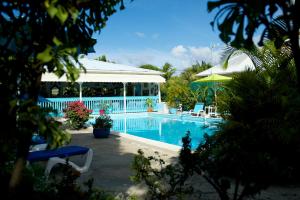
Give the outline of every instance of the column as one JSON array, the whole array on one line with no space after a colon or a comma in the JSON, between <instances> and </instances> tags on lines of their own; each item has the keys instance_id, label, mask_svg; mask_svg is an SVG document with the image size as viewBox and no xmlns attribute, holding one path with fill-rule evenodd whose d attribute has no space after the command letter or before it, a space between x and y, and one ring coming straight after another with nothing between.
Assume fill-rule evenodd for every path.
<instances>
[{"instance_id":1,"label":"column","mask_svg":"<svg viewBox=\"0 0 300 200\"><path fill-rule=\"evenodd\" d=\"M160 104L161 102L161 94L160 87L160 83L156 83L158 84L158 98Z\"/></svg>"},{"instance_id":2,"label":"column","mask_svg":"<svg viewBox=\"0 0 300 200\"><path fill-rule=\"evenodd\" d=\"M81 103L82 101L82 82L78 82L79 86L79 97Z\"/></svg>"},{"instance_id":3,"label":"column","mask_svg":"<svg viewBox=\"0 0 300 200\"><path fill-rule=\"evenodd\" d=\"M126 113L126 84L128 83L124 82L123 83L123 92L124 98L123 99L124 103L123 107L124 105L124 113Z\"/></svg>"}]
</instances>

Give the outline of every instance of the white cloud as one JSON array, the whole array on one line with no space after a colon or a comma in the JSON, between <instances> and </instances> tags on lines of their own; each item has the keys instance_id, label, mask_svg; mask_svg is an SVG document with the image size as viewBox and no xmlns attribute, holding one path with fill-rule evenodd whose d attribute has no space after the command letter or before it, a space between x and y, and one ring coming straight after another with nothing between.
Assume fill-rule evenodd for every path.
<instances>
[{"instance_id":1,"label":"white cloud","mask_svg":"<svg viewBox=\"0 0 300 200\"><path fill-rule=\"evenodd\" d=\"M174 49L173 47L171 51L172 55L176 56L177 57L183 56L187 51L187 49L181 45L178 45L174 47Z\"/></svg>"},{"instance_id":2,"label":"white cloud","mask_svg":"<svg viewBox=\"0 0 300 200\"><path fill-rule=\"evenodd\" d=\"M141 32L135 32L135 35L141 38L145 38L146 37L145 33Z\"/></svg>"},{"instance_id":3,"label":"white cloud","mask_svg":"<svg viewBox=\"0 0 300 200\"><path fill-rule=\"evenodd\" d=\"M192 46L187 48L189 49L189 50L192 56L200 58L204 58L210 55L212 51L211 50L209 47L196 47Z\"/></svg>"},{"instance_id":4,"label":"white cloud","mask_svg":"<svg viewBox=\"0 0 300 200\"><path fill-rule=\"evenodd\" d=\"M189 53L193 59L199 61L199 62L203 61L208 62L214 65L218 64L220 59L220 57L221 49L219 48L214 49L209 47L198 47L190 46L189 48L188 46Z\"/></svg>"},{"instance_id":5,"label":"white cloud","mask_svg":"<svg viewBox=\"0 0 300 200\"><path fill-rule=\"evenodd\" d=\"M197 62L203 61L212 63L214 65L218 64L220 58L221 48L213 48L213 51L211 53L211 48L207 47L199 47L193 46L185 47L182 45L177 45L169 51L163 51L155 49L130 50L126 49L120 49L116 50L116 49L109 51L102 51L101 55L105 54L108 59L117 63L133 66L139 66L145 64L151 64L159 67L163 66L163 64L167 62L173 65L177 70L177 74L181 73L185 68L189 67ZM89 58L93 58L93 55L89 54ZM94 54L95 55L99 54Z\"/></svg>"}]
</instances>

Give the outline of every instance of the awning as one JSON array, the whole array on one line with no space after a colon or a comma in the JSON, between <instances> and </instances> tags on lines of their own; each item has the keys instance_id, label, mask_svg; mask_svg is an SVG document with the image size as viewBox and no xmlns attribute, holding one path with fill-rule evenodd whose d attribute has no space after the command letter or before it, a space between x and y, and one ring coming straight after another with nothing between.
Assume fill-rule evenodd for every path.
<instances>
[{"instance_id":1,"label":"awning","mask_svg":"<svg viewBox=\"0 0 300 200\"><path fill-rule=\"evenodd\" d=\"M199 76L204 77L213 74L229 75L233 73L236 73L245 71L248 69L255 69L254 65L251 59L245 54L240 54L229 59L228 65L228 69L224 69L222 64L217 65L213 67L199 73L196 75Z\"/></svg>"},{"instance_id":2,"label":"awning","mask_svg":"<svg viewBox=\"0 0 300 200\"><path fill-rule=\"evenodd\" d=\"M121 82L128 82L137 83L141 82L142 83L163 83L166 81L165 80L162 76L158 75L149 74L124 74L120 73L120 74L99 73L86 73L82 72L76 82L107 82L112 83ZM42 81L45 82L68 82L68 81L65 74L60 78L58 78L55 74L51 73L44 73L42 77Z\"/></svg>"}]
</instances>

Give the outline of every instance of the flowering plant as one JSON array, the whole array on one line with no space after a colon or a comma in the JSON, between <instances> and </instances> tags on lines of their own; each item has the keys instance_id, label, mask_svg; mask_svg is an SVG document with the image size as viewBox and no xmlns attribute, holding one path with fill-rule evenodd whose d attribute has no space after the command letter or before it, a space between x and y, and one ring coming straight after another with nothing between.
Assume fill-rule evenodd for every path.
<instances>
[{"instance_id":1,"label":"flowering plant","mask_svg":"<svg viewBox=\"0 0 300 200\"><path fill-rule=\"evenodd\" d=\"M76 101L68 104L68 107L64 110L65 114L65 118L67 118L67 122L70 126L70 128L74 129L78 129L83 128L85 122L88 121L89 117L89 114L93 111L91 110L90 110L85 106L83 102L77 101Z\"/></svg>"},{"instance_id":2,"label":"flowering plant","mask_svg":"<svg viewBox=\"0 0 300 200\"><path fill-rule=\"evenodd\" d=\"M97 119L96 117L95 124L93 124L93 128L111 128L113 124L113 120L111 119L109 115L103 114L104 115L100 115Z\"/></svg>"},{"instance_id":3,"label":"flowering plant","mask_svg":"<svg viewBox=\"0 0 300 200\"><path fill-rule=\"evenodd\" d=\"M107 104L103 103L101 104L100 105L100 115L104 114L108 114L109 113L110 105L111 104ZM101 113L101 110L105 111Z\"/></svg>"}]
</instances>

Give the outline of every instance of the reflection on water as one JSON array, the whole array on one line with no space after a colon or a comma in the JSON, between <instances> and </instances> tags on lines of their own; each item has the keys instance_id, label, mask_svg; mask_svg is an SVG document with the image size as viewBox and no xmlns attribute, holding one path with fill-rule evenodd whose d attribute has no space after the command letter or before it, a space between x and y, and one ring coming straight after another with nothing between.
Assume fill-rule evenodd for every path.
<instances>
[{"instance_id":1,"label":"reflection on water","mask_svg":"<svg viewBox=\"0 0 300 200\"><path fill-rule=\"evenodd\" d=\"M211 134L217 129L208 126L204 126L204 124L199 122L195 122L176 120L163 118L143 117L138 118L132 118L114 119L113 130L126 133L133 135L167 143L176 145L181 146L182 142L181 140L184 135L185 137L186 132L189 131L191 132L192 143L192 147L194 150L203 139L204 133Z\"/></svg>"}]
</instances>

